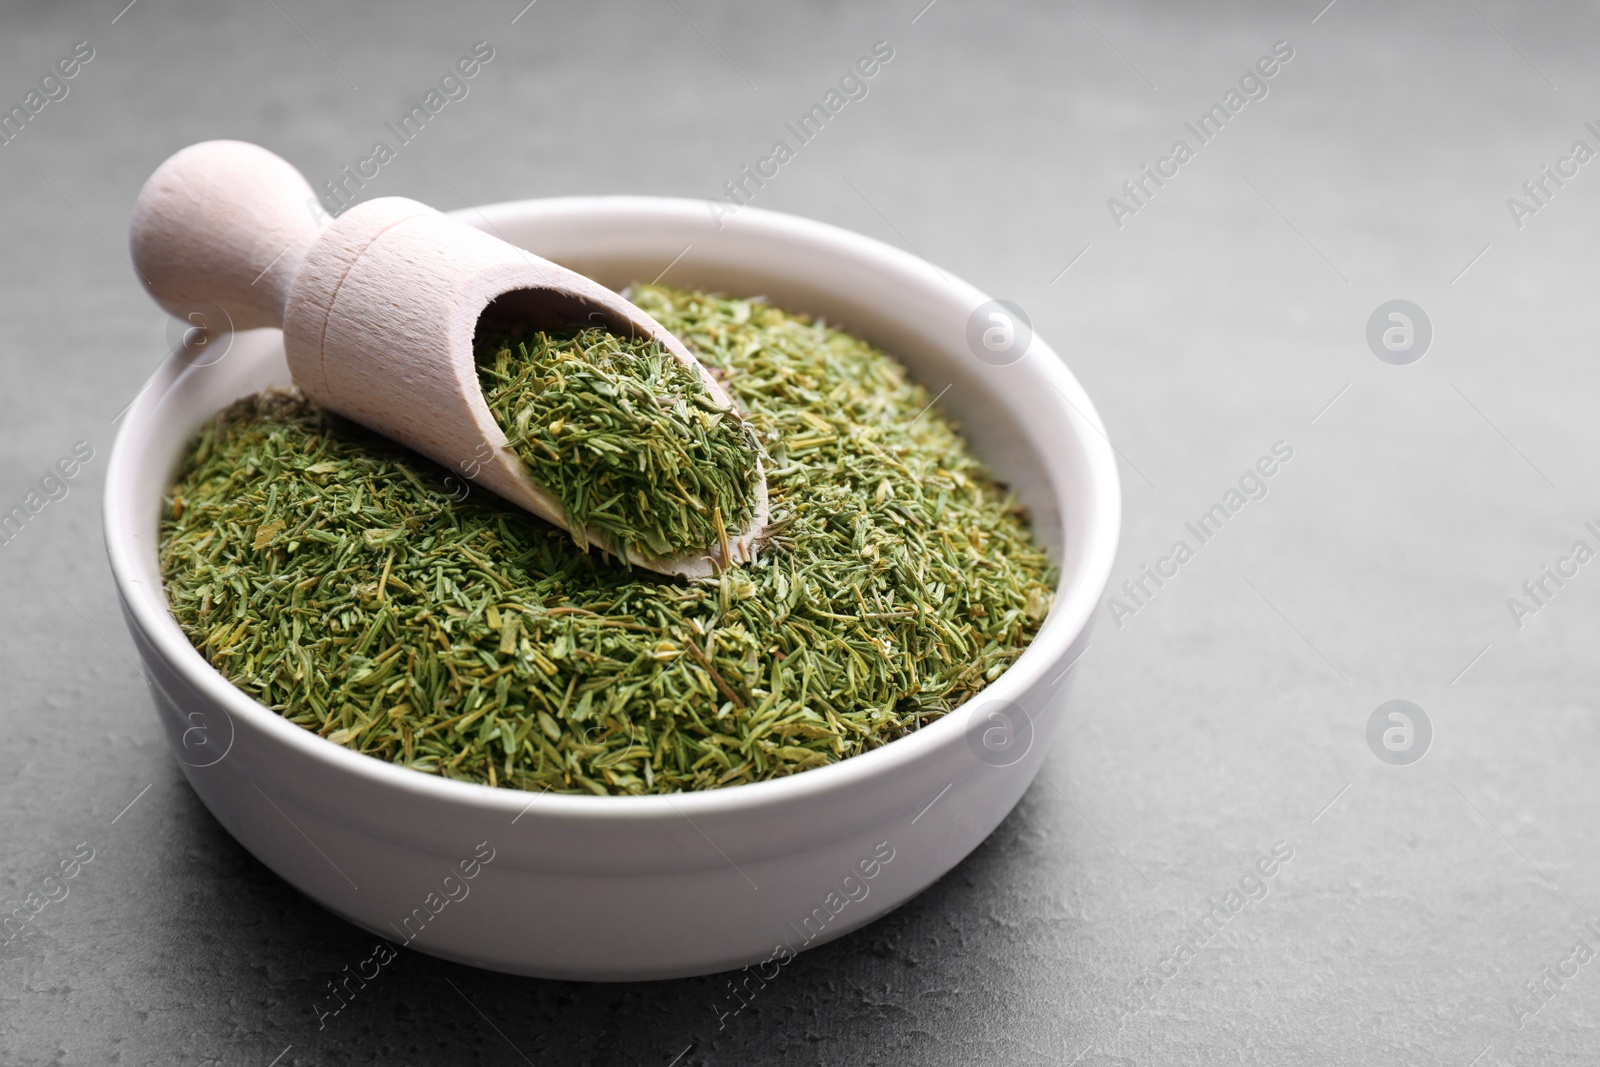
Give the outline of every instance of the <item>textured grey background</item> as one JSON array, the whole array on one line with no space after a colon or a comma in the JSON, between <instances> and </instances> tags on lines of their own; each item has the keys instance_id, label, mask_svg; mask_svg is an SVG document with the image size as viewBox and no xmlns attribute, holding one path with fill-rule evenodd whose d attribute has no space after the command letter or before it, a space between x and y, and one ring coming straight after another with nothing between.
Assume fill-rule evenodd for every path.
<instances>
[{"instance_id":1,"label":"textured grey background","mask_svg":"<svg viewBox=\"0 0 1600 1067\"><path fill-rule=\"evenodd\" d=\"M0 782L0 912L18 905L83 840L97 856L0 956L0 1063L884 1063L1585 1064L1600 1058L1600 962L1581 966L1520 1029L1511 1004L1600 917L1595 641L1600 564L1589 564L1519 630L1505 601L1600 519L1594 409L1599 162L1589 164L1519 230L1505 201L1600 119L1599 14L1592 5L1298 0L1274 5L938 2L734 4L687 0L600 5L521 1L325 7L307 0L36 2L0 14L0 102L9 107L77 40L92 42L94 59L0 156L0 511L10 507L79 438L97 451L70 491L0 550L3 778ZM723 1029L712 1009L724 978L611 987L517 980L407 954L320 1032L310 1003L372 940L303 899L234 845L188 790L159 736L103 563L98 498L117 415L165 353L166 322L136 286L122 251L133 195L159 161L190 141L231 136L267 143L317 179L364 155L383 127L480 38L497 57L368 189L449 206L548 195L634 191L709 198L880 38L896 58L756 201L911 247L1029 313L1096 399L1123 457L1127 525L1114 583L1137 576L1279 439L1296 451L1255 501L1119 629L1104 612L1057 747L1036 785L991 839L940 884L876 925L802 957ZM1296 50L1271 87L1119 230L1105 202L1280 39ZM1244 909L1139 1011L1133 987L1275 841L1295 847L1265 899ZM1412 767L1385 766L1366 747L1367 716L1394 696L1417 701L1434 722L1433 750ZM1367 315L1391 298L1415 300L1433 320L1433 348L1412 367L1380 363L1363 340Z\"/></svg>"}]
</instances>

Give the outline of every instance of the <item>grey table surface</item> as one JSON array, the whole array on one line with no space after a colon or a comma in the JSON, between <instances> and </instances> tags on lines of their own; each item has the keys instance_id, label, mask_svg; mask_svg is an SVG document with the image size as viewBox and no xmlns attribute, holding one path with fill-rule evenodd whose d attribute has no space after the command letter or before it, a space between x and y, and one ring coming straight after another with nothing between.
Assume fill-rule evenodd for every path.
<instances>
[{"instance_id":1,"label":"grey table surface","mask_svg":"<svg viewBox=\"0 0 1600 1067\"><path fill-rule=\"evenodd\" d=\"M892 4L473 0L448 6L109 0L93 4L9 3L0 17L0 103L11 108L80 41L94 56L0 153L0 511L19 503L80 440L94 457L0 552L0 723L0 911L21 904L81 841L95 858L0 956L0 1063L49 1063L1158 1064L1588 1064L1600 1059L1600 786L1595 684L1600 572L1570 555L1600 516L1595 344L1600 170L1573 142L1600 149L1600 13L1593 5L1351 0L1189 5L898 0ZM323 1029L310 1004L371 938L298 895L233 842L188 789L159 733L104 563L98 503L116 418L166 352L167 322L136 285L123 251L132 200L147 173L179 146L221 136L264 142L317 179L361 158L393 120L479 39L495 58L362 195L407 194L445 207L560 194L634 192L712 198L879 40L895 57L756 200L905 246L1023 308L1094 396L1122 457L1126 525L1113 585L1137 579L1181 538L1197 550L1154 594L1105 605L1056 746L1033 788L991 838L937 885L876 924L801 957L743 1013L718 1023L723 978L597 986L510 978L409 954ZM1380 760L1367 740L1374 709L1395 698L1416 702L1433 727L1425 758L1403 767ZM1420 362L1380 361L1367 338L1369 316L1393 298L1420 306L1433 336ZM1280 441L1294 456L1203 546L1186 529ZM1205 144L1187 129L1280 42L1294 53ZM1241 882L1252 896L1215 938L1173 957L1193 923ZM1149 164L1177 172L1134 201L1121 190ZM1275 845L1293 857L1260 882L1250 872ZM1194 158L1162 165L1181 137Z\"/></svg>"}]
</instances>

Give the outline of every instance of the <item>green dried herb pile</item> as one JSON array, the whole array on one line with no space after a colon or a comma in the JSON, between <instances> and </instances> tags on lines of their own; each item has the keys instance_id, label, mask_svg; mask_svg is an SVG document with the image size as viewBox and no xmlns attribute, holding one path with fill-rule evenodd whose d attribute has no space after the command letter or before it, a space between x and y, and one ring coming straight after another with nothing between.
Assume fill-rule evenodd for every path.
<instances>
[{"instance_id":1,"label":"green dried herb pile","mask_svg":"<svg viewBox=\"0 0 1600 1067\"><path fill-rule=\"evenodd\" d=\"M728 378L729 388L770 455L771 540L755 563L687 582L626 568L478 488L455 500L454 480L438 467L284 393L240 400L205 427L182 467L163 514L160 561L174 615L202 655L237 686L291 721L349 748L431 774L528 790L620 794L697 790L782 776L872 750L945 714L1003 671L1033 637L1049 606L1055 573L1018 510L969 453L962 438L897 362L857 338L758 302L641 286L632 298Z\"/></svg>"},{"instance_id":2,"label":"green dried herb pile","mask_svg":"<svg viewBox=\"0 0 1600 1067\"><path fill-rule=\"evenodd\" d=\"M760 447L752 430L735 413L719 408L698 375L649 338L627 339L595 327L577 331L537 332L478 339L478 373L489 407L513 449L531 469L534 482L558 496L575 528L597 531L617 555L662 557L712 546L747 529L755 511ZM574 532L575 543L587 547L583 534Z\"/></svg>"}]
</instances>

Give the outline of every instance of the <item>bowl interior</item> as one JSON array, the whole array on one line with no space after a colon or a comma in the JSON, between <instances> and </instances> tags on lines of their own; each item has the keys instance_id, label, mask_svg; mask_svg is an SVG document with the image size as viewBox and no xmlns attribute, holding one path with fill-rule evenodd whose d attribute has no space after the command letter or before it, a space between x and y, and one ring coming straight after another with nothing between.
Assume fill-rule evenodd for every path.
<instances>
[{"instance_id":1,"label":"bowl interior","mask_svg":"<svg viewBox=\"0 0 1600 1067\"><path fill-rule=\"evenodd\" d=\"M1016 699L1058 662L1085 629L1108 579L1118 532L1120 498L1114 456L1089 399L1046 343L1036 337L1024 358L1006 367L980 361L966 345L968 318L987 296L910 254L831 226L749 208L717 225L701 201L611 197L528 201L457 213L467 222L619 290L642 280L765 298L785 309L813 314L859 335L896 356L962 425L976 452L1030 509L1037 537L1061 568L1055 603L1039 635L1011 669L985 690L985 698ZM188 366L175 355L158 371L126 416L108 478L106 524L112 566L128 609L165 654L206 685L231 713L267 717L266 728L293 745L311 744L360 773L407 776L418 790L456 790L458 797L516 810L528 795L438 779L353 753L294 727L226 683L187 642L167 609L157 561L160 506L188 442L203 423L236 398L291 382L278 330L258 330L218 339L204 360ZM825 786L831 778L886 770L965 725L963 715L977 700L943 719L882 749L784 779L675 797L678 808L729 803L735 795L781 797ZM651 803L663 798L538 796L540 805Z\"/></svg>"}]
</instances>

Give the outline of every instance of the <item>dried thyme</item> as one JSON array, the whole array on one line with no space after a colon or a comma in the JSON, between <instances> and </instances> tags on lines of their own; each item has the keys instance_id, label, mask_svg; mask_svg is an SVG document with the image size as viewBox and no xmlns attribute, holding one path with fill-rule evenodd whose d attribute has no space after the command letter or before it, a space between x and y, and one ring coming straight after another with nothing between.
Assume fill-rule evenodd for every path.
<instances>
[{"instance_id":1,"label":"dried thyme","mask_svg":"<svg viewBox=\"0 0 1600 1067\"><path fill-rule=\"evenodd\" d=\"M605 794L656 793L752 782L834 762L882 745L943 715L1005 670L1032 637L1049 606L1054 574L1020 514L969 453L963 440L898 363L858 339L761 303L644 286L632 298L719 370L771 453L772 541L756 563L693 582L664 579L576 549L567 535L478 490L453 501L443 470L287 395L242 399L206 426L182 467L162 518L161 567L176 618L202 654L238 687L290 720L350 748L432 774L522 789Z\"/></svg>"},{"instance_id":2,"label":"dried thyme","mask_svg":"<svg viewBox=\"0 0 1600 1067\"><path fill-rule=\"evenodd\" d=\"M697 375L650 338L627 339L594 327L584 330L483 337L478 340L478 374L489 406L513 449L531 469L534 481L558 496L575 528L574 542L586 547L583 528L599 532L617 555L662 557L713 545L729 531L745 531L755 513L759 449L754 433L737 415L718 406Z\"/></svg>"}]
</instances>

